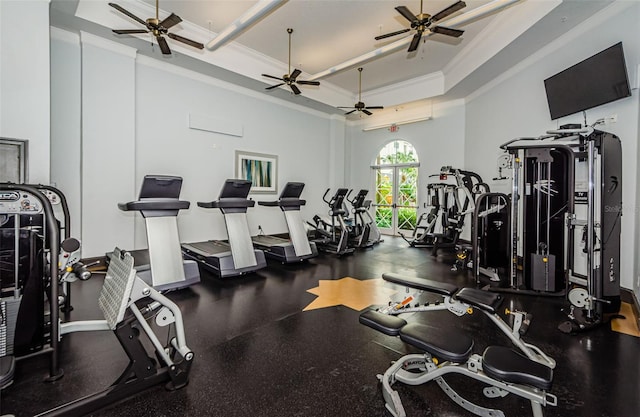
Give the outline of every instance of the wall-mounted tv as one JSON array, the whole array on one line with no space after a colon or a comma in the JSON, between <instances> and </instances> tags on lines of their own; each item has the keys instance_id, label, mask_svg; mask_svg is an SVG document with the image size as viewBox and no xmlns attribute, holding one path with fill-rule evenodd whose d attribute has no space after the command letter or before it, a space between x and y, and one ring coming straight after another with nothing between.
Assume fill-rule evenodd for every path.
<instances>
[{"instance_id":1,"label":"wall-mounted tv","mask_svg":"<svg viewBox=\"0 0 640 417\"><path fill-rule=\"evenodd\" d=\"M576 113L626 97L632 96L628 79L622 43L620 42L580 62L549 78L544 81L551 118L553 120Z\"/></svg>"}]
</instances>

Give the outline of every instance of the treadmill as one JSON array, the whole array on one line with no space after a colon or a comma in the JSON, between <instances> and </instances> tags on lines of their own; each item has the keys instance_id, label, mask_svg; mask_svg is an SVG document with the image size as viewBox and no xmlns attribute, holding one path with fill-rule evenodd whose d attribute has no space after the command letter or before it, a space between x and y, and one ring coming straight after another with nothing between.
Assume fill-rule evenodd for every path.
<instances>
[{"instance_id":1,"label":"treadmill","mask_svg":"<svg viewBox=\"0 0 640 417\"><path fill-rule=\"evenodd\" d=\"M179 199L182 183L182 177L161 175L146 175L143 180L138 200L125 203L119 203L118 208L123 211L139 211L145 219L148 246L148 250L140 250L131 252L136 260L136 269L140 277L148 284L152 286L158 291L180 289L200 282L200 275L198 265L191 260L184 260L180 246L177 223L178 211L190 208L190 202ZM110 259L111 253L106 255ZM143 262L148 259L148 264Z\"/></svg>"},{"instance_id":2,"label":"treadmill","mask_svg":"<svg viewBox=\"0 0 640 417\"><path fill-rule=\"evenodd\" d=\"M226 179L217 201L208 202L198 202L197 206L205 208L218 208L223 213L229 241L219 241L213 240L183 244L182 249L186 258L196 261L204 268L221 278L243 275L266 267L266 262L264 252L253 247L246 216L247 208L255 206L255 201L247 199L251 186L251 181L236 179Z\"/></svg>"},{"instance_id":3,"label":"treadmill","mask_svg":"<svg viewBox=\"0 0 640 417\"><path fill-rule=\"evenodd\" d=\"M263 251L267 257L282 263L292 263L301 262L318 255L318 251L314 242L309 242L305 226L302 220L300 212L300 207L306 204L306 200L301 200L300 196L304 188L305 184L301 182L287 182L277 201L259 201L258 204L262 206L279 207L284 214L289 232L289 239L275 236L262 234L252 237L254 247Z\"/></svg>"}]
</instances>

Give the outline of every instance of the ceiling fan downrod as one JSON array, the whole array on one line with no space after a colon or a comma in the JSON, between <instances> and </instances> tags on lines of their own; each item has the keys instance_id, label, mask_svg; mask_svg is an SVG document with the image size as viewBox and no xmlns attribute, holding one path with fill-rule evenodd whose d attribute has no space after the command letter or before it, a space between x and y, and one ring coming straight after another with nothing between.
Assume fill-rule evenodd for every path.
<instances>
[{"instance_id":1,"label":"ceiling fan downrod","mask_svg":"<svg viewBox=\"0 0 640 417\"><path fill-rule=\"evenodd\" d=\"M286 76L285 77L285 78L289 78L291 74L291 40L293 29L291 28L287 28L287 32L289 36L288 51L288 71Z\"/></svg>"}]
</instances>

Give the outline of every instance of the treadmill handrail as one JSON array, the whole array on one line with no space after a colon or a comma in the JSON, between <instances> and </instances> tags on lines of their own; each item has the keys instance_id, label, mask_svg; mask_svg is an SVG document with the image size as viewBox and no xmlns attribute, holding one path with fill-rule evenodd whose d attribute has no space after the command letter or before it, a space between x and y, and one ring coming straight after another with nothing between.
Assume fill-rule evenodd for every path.
<instances>
[{"instance_id":1,"label":"treadmill handrail","mask_svg":"<svg viewBox=\"0 0 640 417\"><path fill-rule=\"evenodd\" d=\"M255 201L253 200L238 198L227 198L208 202L197 202L197 206L205 208L240 208L255 207Z\"/></svg>"},{"instance_id":2,"label":"treadmill handrail","mask_svg":"<svg viewBox=\"0 0 640 417\"><path fill-rule=\"evenodd\" d=\"M136 210L140 211L145 210L175 210L188 209L190 206L190 201L178 200L171 198L146 198L140 200L132 201L125 203L118 203L118 209L125 211L132 211Z\"/></svg>"},{"instance_id":3,"label":"treadmill handrail","mask_svg":"<svg viewBox=\"0 0 640 417\"><path fill-rule=\"evenodd\" d=\"M306 204L306 200L300 199L281 199L276 201L258 201L258 205L265 206L274 207L278 206L283 207L299 207Z\"/></svg>"}]
</instances>

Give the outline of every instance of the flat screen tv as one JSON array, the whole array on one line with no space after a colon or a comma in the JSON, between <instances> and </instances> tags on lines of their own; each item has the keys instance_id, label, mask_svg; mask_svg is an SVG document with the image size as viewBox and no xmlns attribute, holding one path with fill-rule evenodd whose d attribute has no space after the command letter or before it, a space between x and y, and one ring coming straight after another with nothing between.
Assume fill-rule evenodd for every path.
<instances>
[{"instance_id":1,"label":"flat screen tv","mask_svg":"<svg viewBox=\"0 0 640 417\"><path fill-rule=\"evenodd\" d=\"M544 81L548 104L552 120L579 112L623 98L631 96L631 92L628 79L622 44L620 42L580 62L549 78Z\"/></svg>"}]
</instances>

